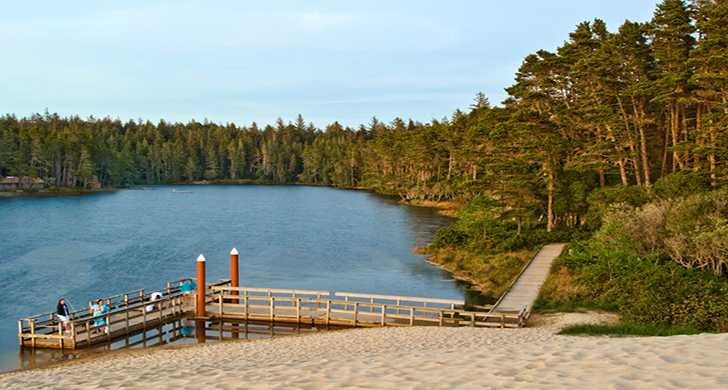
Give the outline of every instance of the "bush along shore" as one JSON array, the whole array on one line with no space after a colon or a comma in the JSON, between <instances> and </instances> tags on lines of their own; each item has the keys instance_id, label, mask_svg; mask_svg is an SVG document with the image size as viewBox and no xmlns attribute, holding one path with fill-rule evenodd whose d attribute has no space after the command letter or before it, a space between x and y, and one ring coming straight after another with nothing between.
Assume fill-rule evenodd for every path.
<instances>
[{"instance_id":1,"label":"bush along shore","mask_svg":"<svg viewBox=\"0 0 728 390\"><path fill-rule=\"evenodd\" d=\"M721 190L701 192L686 196L677 196L685 191L660 192L658 186L651 200L640 205L617 203L610 206L604 216L601 228L589 239L575 241L555 263L551 274L543 287L536 308L542 311L567 311L583 309L600 309L618 312L635 333L661 333L728 332L728 279L725 274L728 257L728 190ZM608 332L608 329L582 329L586 332ZM614 333L630 333L624 329L614 328Z\"/></svg>"},{"instance_id":2,"label":"bush along shore","mask_svg":"<svg viewBox=\"0 0 728 390\"><path fill-rule=\"evenodd\" d=\"M431 261L476 286L493 301L505 291L521 269L541 245L548 242L571 242L566 251L557 259L536 303L535 312L558 312L601 310L619 313L622 323L608 325L575 327L565 330L563 334L665 335L728 331L728 279L726 275L728 256L728 189L713 189L702 176L682 173L668 176L658 181L650 190L640 187L608 187L592 192L587 198L589 222L578 227L550 232L521 225L510 216L508 208L492 197L478 196L463 206L452 224L439 230L431 244L421 250Z\"/></svg>"}]
</instances>

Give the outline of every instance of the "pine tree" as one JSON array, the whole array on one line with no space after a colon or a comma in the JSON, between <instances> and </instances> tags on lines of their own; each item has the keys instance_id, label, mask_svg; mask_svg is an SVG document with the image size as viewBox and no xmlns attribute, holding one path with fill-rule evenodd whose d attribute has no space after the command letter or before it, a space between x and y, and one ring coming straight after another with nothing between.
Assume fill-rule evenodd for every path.
<instances>
[{"instance_id":1,"label":"pine tree","mask_svg":"<svg viewBox=\"0 0 728 390\"><path fill-rule=\"evenodd\" d=\"M660 102L664 105L667 117L665 133L666 139L671 138L672 156L672 172L686 168L689 163L687 151L681 144L688 141L686 98L688 94L688 81L691 71L688 62L689 55L695 42L693 35L695 29L692 23L689 7L683 0L665 0L658 5L651 25L653 45L659 77L656 81L657 95L654 100ZM663 171L666 171L666 157L663 157ZM670 146L666 143L664 147L666 152Z\"/></svg>"}]
</instances>

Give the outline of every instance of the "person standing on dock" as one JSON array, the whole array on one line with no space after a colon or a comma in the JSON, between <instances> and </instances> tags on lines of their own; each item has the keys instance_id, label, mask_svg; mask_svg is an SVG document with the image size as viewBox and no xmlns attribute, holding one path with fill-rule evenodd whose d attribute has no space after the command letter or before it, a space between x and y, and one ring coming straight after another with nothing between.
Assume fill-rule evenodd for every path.
<instances>
[{"instance_id":1,"label":"person standing on dock","mask_svg":"<svg viewBox=\"0 0 728 390\"><path fill-rule=\"evenodd\" d=\"M59 322L61 322L64 331L68 331L70 322L70 311L68 306L63 297L58 300L57 307L56 315Z\"/></svg>"},{"instance_id":2,"label":"person standing on dock","mask_svg":"<svg viewBox=\"0 0 728 390\"><path fill-rule=\"evenodd\" d=\"M93 317L95 318L94 323L94 327L98 328L104 333L108 333L108 328L106 322L105 315L109 310L108 306L104 304L102 299L97 299L95 303L91 308Z\"/></svg>"}]
</instances>

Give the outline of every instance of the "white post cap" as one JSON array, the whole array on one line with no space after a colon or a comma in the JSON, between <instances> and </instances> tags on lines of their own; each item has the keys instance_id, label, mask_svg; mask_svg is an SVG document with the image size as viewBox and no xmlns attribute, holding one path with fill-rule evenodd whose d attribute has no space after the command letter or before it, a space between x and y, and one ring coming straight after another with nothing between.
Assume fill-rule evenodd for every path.
<instances>
[{"instance_id":1,"label":"white post cap","mask_svg":"<svg viewBox=\"0 0 728 390\"><path fill-rule=\"evenodd\" d=\"M205 262L206 260L204 256L202 255L204 254L200 254L197 259L197 262Z\"/></svg>"},{"instance_id":2,"label":"white post cap","mask_svg":"<svg viewBox=\"0 0 728 390\"><path fill-rule=\"evenodd\" d=\"M230 255L239 255L239 253L237 249L235 248L233 248L230 253Z\"/></svg>"}]
</instances>

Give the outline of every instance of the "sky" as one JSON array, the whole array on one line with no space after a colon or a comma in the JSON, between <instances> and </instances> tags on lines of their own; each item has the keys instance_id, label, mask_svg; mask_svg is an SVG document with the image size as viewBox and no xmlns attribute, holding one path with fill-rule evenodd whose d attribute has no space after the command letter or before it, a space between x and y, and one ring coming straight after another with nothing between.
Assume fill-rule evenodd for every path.
<instances>
[{"instance_id":1,"label":"sky","mask_svg":"<svg viewBox=\"0 0 728 390\"><path fill-rule=\"evenodd\" d=\"M278 118L293 121L298 114L321 127L335 120L350 127L369 122L373 115L386 122L398 117L425 122L451 115L455 109L467 109L478 91L485 93L493 104L501 102L524 56L541 49L553 50L564 42L577 23L599 17L614 31L625 20L648 21L657 3L652 0L465 0L436 1L423 0L353 1L334 0L266 1L42 1L26 0L4 3L0 15L0 112L25 116L46 110L66 115L173 121L204 120L242 124L271 124Z\"/></svg>"}]
</instances>

